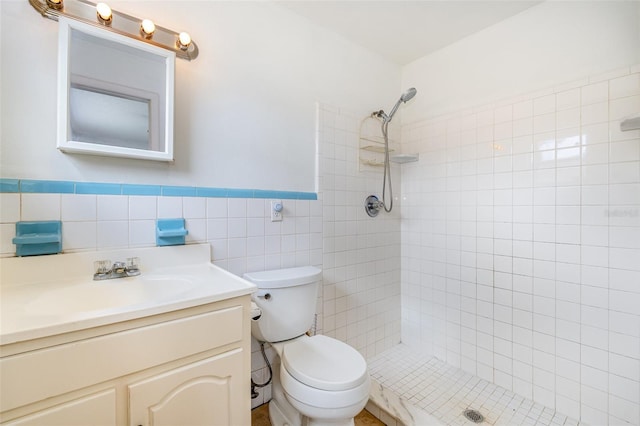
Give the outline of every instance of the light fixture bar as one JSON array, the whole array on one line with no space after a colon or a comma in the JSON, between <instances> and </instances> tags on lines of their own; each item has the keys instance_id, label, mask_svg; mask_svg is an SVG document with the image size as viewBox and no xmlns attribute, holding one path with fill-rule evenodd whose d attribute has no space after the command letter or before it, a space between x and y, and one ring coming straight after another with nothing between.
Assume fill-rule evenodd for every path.
<instances>
[{"instance_id":1,"label":"light fixture bar","mask_svg":"<svg viewBox=\"0 0 640 426\"><path fill-rule=\"evenodd\" d=\"M109 21L102 20L97 13L96 4L85 0L29 0L30 4L44 17L57 21L60 15L92 25L150 44L175 52L177 57L188 60L194 60L199 54L197 45L189 38L190 43L186 46L182 44L184 38L180 38L181 33L170 30L154 24L155 28L151 36L141 31L141 25L143 20L111 9L112 15Z\"/></svg>"}]
</instances>

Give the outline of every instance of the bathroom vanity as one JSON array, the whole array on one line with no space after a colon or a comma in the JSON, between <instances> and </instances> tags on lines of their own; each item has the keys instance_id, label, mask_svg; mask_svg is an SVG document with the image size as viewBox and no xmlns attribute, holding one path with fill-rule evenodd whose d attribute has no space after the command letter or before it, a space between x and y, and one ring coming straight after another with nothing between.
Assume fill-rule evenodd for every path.
<instances>
[{"instance_id":1,"label":"bathroom vanity","mask_svg":"<svg viewBox=\"0 0 640 426\"><path fill-rule=\"evenodd\" d=\"M0 359L0 423L15 425L105 425L250 424L250 294L256 289L253 285L209 263L209 245L193 245L108 252L0 259L1 288ZM91 281L93 261L116 256L135 256L140 258L141 276L102 281Z\"/></svg>"}]
</instances>

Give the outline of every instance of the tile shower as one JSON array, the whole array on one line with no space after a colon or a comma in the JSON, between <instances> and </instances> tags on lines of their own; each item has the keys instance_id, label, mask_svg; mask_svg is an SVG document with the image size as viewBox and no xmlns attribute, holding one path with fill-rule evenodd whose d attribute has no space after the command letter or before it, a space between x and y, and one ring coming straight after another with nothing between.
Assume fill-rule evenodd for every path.
<instances>
[{"instance_id":1,"label":"tile shower","mask_svg":"<svg viewBox=\"0 0 640 426\"><path fill-rule=\"evenodd\" d=\"M512 99L406 125L403 129L403 150L420 153L420 163L406 164L402 171L402 342L539 403L590 424L640 424L640 146L640 131L619 132L621 118L640 111L640 69L634 66Z\"/></svg>"},{"instance_id":2,"label":"tile shower","mask_svg":"<svg viewBox=\"0 0 640 426\"><path fill-rule=\"evenodd\" d=\"M640 110L640 67L634 66L447 115L404 125L402 129L402 153L418 153L421 161L401 166L401 181L395 176L398 205L394 214L373 219L366 217L361 204L366 194L380 192L381 174L357 172L358 125L367 112L356 114L325 106L320 107L319 141L323 211L325 279L321 308L324 332L348 341L371 359L378 359L399 339L396 326L364 328L359 320L376 311L373 306L358 308L366 292L397 294L397 277L379 288L380 276L367 283L367 271L380 266L363 258L376 252L391 269L383 273L398 277L393 265L398 259L394 227L401 227L401 303L402 343L416 353L428 354L519 397L543 411L552 410L540 424L580 421L589 424L640 424L640 131L619 132L619 120ZM397 310L393 297L378 299L379 309ZM337 312L344 312L349 325L341 330L334 320ZM369 248L360 245L364 240L375 244ZM345 243L357 249L352 255ZM331 244L340 240L340 249ZM335 268L342 278L334 278Z\"/></svg>"}]
</instances>

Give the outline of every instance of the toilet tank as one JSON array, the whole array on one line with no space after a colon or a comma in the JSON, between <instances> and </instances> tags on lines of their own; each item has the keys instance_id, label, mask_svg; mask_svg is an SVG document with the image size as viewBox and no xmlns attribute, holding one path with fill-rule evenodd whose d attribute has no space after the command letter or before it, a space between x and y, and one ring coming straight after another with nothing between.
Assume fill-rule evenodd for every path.
<instances>
[{"instance_id":1,"label":"toilet tank","mask_svg":"<svg viewBox=\"0 0 640 426\"><path fill-rule=\"evenodd\" d=\"M258 320L251 320L252 334L258 341L277 342L292 339L301 335L308 331L312 326L316 309L318 290L318 284L321 278L321 270L312 266L299 267L248 273L244 274L244 278L258 286L258 291L252 295L252 299L263 313Z\"/></svg>"}]
</instances>

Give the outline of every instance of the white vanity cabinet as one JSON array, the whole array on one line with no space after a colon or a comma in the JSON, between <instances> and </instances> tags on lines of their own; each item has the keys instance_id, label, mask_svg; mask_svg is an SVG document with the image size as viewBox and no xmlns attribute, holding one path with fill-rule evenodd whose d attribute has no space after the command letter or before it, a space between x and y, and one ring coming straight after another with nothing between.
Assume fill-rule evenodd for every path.
<instances>
[{"instance_id":1,"label":"white vanity cabinet","mask_svg":"<svg viewBox=\"0 0 640 426\"><path fill-rule=\"evenodd\" d=\"M0 422L4 425L62 425L66 426L81 425L250 425L250 351L249 294L216 302L78 331L0 346Z\"/></svg>"}]
</instances>

